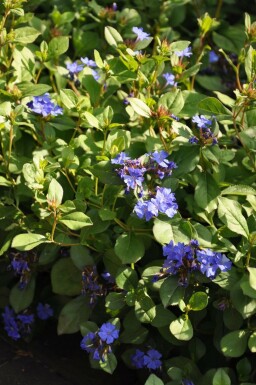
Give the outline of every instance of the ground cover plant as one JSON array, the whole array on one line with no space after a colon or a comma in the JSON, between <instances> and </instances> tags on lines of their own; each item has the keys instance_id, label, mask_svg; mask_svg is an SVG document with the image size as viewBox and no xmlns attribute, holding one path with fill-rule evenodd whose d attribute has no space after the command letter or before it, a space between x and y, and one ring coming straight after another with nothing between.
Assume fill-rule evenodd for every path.
<instances>
[{"instance_id":1,"label":"ground cover plant","mask_svg":"<svg viewBox=\"0 0 256 385\"><path fill-rule=\"evenodd\" d=\"M94 368L113 373L120 360L137 373L139 383L149 385L251 385L256 383L255 365L256 337L256 130L255 126L256 24L253 18L253 4L231 0L184 0L120 1L52 0L51 5L45 0L3 0L0 6L0 137L1 143L0 182L0 301L2 330L13 340L37 338L49 318L56 317L58 334L81 332L81 352Z\"/></svg>"}]
</instances>

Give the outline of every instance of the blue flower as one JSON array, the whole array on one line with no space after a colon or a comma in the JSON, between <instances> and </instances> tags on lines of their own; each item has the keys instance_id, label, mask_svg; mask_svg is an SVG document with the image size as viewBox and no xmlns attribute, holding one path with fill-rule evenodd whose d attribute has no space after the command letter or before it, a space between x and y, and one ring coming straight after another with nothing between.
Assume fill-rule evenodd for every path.
<instances>
[{"instance_id":1,"label":"blue flower","mask_svg":"<svg viewBox=\"0 0 256 385\"><path fill-rule=\"evenodd\" d=\"M118 339L119 335L119 331L120 330L116 329L116 326L108 322L106 323L104 323L99 330L98 334L102 341L106 342L107 344L111 344L115 341L114 340Z\"/></svg>"},{"instance_id":2,"label":"blue flower","mask_svg":"<svg viewBox=\"0 0 256 385\"><path fill-rule=\"evenodd\" d=\"M189 138L189 143L193 144L197 144L199 141L199 139L198 138L194 136L194 137Z\"/></svg>"},{"instance_id":3,"label":"blue flower","mask_svg":"<svg viewBox=\"0 0 256 385\"><path fill-rule=\"evenodd\" d=\"M123 175L123 179L127 186L128 192L130 188L134 189L138 186L142 187L142 183L144 180L143 174L147 170L143 168L141 169L137 169L130 167L127 170L129 174L125 174Z\"/></svg>"},{"instance_id":4,"label":"blue flower","mask_svg":"<svg viewBox=\"0 0 256 385\"><path fill-rule=\"evenodd\" d=\"M130 159L125 152L122 152L120 153L113 159L111 161L112 164L117 164L124 165L126 161Z\"/></svg>"},{"instance_id":5,"label":"blue flower","mask_svg":"<svg viewBox=\"0 0 256 385\"><path fill-rule=\"evenodd\" d=\"M157 208L160 212L165 214L170 218L171 218L177 213L178 207L175 196L171 191L171 189L162 187L158 187L157 190L155 198L151 198L151 202L154 203Z\"/></svg>"},{"instance_id":6,"label":"blue flower","mask_svg":"<svg viewBox=\"0 0 256 385\"><path fill-rule=\"evenodd\" d=\"M17 316L17 320L22 321L20 322L24 325L29 325L33 323L34 321L34 315L32 314L20 314L18 315Z\"/></svg>"},{"instance_id":7,"label":"blue flower","mask_svg":"<svg viewBox=\"0 0 256 385\"><path fill-rule=\"evenodd\" d=\"M167 168L169 165L169 161L165 158L167 158L169 154L165 151L163 150L159 152L157 151L153 152L151 155L152 160L156 162L159 165L164 168Z\"/></svg>"},{"instance_id":8,"label":"blue flower","mask_svg":"<svg viewBox=\"0 0 256 385\"><path fill-rule=\"evenodd\" d=\"M83 69L83 65L78 64L77 62L72 62L74 63L68 63L66 66L69 72L69 73L74 74L76 74L82 71Z\"/></svg>"},{"instance_id":9,"label":"blue flower","mask_svg":"<svg viewBox=\"0 0 256 385\"><path fill-rule=\"evenodd\" d=\"M175 54L179 57L183 58L184 57L189 57L193 54L192 53L191 47L188 47L183 50L181 51L175 51Z\"/></svg>"},{"instance_id":10,"label":"blue flower","mask_svg":"<svg viewBox=\"0 0 256 385\"><path fill-rule=\"evenodd\" d=\"M209 61L210 63L214 63L218 62L219 58L219 57L212 49L209 53Z\"/></svg>"},{"instance_id":11,"label":"blue flower","mask_svg":"<svg viewBox=\"0 0 256 385\"><path fill-rule=\"evenodd\" d=\"M166 82L166 86L168 85L172 86L176 86L177 84L177 82L175 82L175 75L174 75L171 73L166 73L164 74L163 75L164 79L165 77Z\"/></svg>"},{"instance_id":12,"label":"blue flower","mask_svg":"<svg viewBox=\"0 0 256 385\"><path fill-rule=\"evenodd\" d=\"M89 57L82 58L82 56L80 60L88 67L97 67L97 65L95 61L88 58Z\"/></svg>"},{"instance_id":13,"label":"blue flower","mask_svg":"<svg viewBox=\"0 0 256 385\"><path fill-rule=\"evenodd\" d=\"M19 259L13 258L11 262L11 266L15 272L17 274L21 275L26 271L30 271L27 261L23 259Z\"/></svg>"},{"instance_id":14,"label":"blue flower","mask_svg":"<svg viewBox=\"0 0 256 385\"><path fill-rule=\"evenodd\" d=\"M192 122L196 123L198 128L206 128L212 124L212 120L208 119L203 115L199 116L200 115L195 115L194 117L193 115Z\"/></svg>"},{"instance_id":15,"label":"blue flower","mask_svg":"<svg viewBox=\"0 0 256 385\"><path fill-rule=\"evenodd\" d=\"M131 359L132 365L136 367L138 369L143 368L145 366L144 361L145 353L139 349L136 349L135 355L134 353L131 357Z\"/></svg>"},{"instance_id":16,"label":"blue flower","mask_svg":"<svg viewBox=\"0 0 256 385\"><path fill-rule=\"evenodd\" d=\"M51 115L55 116L59 115L63 113L63 109L57 105L54 104L49 97L49 93L45 93L44 95L40 96L35 96L31 102L27 103L27 106L34 112L43 116L44 117Z\"/></svg>"},{"instance_id":17,"label":"blue flower","mask_svg":"<svg viewBox=\"0 0 256 385\"><path fill-rule=\"evenodd\" d=\"M99 80L100 76L98 72L96 70L92 69L91 68L91 72L93 77L96 81Z\"/></svg>"},{"instance_id":18,"label":"blue flower","mask_svg":"<svg viewBox=\"0 0 256 385\"><path fill-rule=\"evenodd\" d=\"M51 317L53 316L53 310L49 304L46 304L38 303L37 308L37 314L38 318L42 320L46 320Z\"/></svg>"},{"instance_id":19,"label":"blue flower","mask_svg":"<svg viewBox=\"0 0 256 385\"><path fill-rule=\"evenodd\" d=\"M161 367L162 363L163 362L159 359L162 357L162 354L156 350L155 349L151 349L147 351L147 352L144 356L144 365L149 369L155 370Z\"/></svg>"},{"instance_id":20,"label":"blue flower","mask_svg":"<svg viewBox=\"0 0 256 385\"><path fill-rule=\"evenodd\" d=\"M81 348L89 353L91 353L95 350L93 346L93 343L96 337L95 333L91 332L88 332L83 338L80 344L80 346Z\"/></svg>"},{"instance_id":21,"label":"blue flower","mask_svg":"<svg viewBox=\"0 0 256 385\"><path fill-rule=\"evenodd\" d=\"M187 379L183 379L182 381L182 385L194 385L194 384L191 380Z\"/></svg>"},{"instance_id":22,"label":"blue flower","mask_svg":"<svg viewBox=\"0 0 256 385\"><path fill-rule=\"evenodd\" d=\"M15 318L15 314L13 310L10 307L6 306L4 311L2 314L3 319L4 323L4 328L7 333L8 336L15 340L17 340L21 338L20 332L19 329L18 324Z\"/></svg>"},{"instance_id":23,"label":"blue flower","mask_svg":"<svg viewBox=\"0 0 256 385\"><path fill-rule=\"evenodd\" d=\"M150 201L138 201L134 208L134 211L140 219L141 219L145 218L147 222L148 221L154 216L157 216L158 214L158 208Z\"/></svg>"},{"instance_id":24,"label":"blue flower","mask_svg":"<svg viewBox=\"0 0 256 385\"><path fill-rule=\"evenodd\" d=\"M197 251L196 249L196 254L197 260L199 264L200 271L209 278L213 280L216 276L219 270L225 272L231 269L232 263L226 256L220 253L212 251L213 250L208 249L202 250L198 249Z\"/></svg>"},{"instance_id":25,"label":"blue flower","mask_svg":"<svg viewBox=\"0 0 256 385\"><path fill-rule=\"evenodd\" d=\"M132 30L137 36L137 40L140 41L142 41L146 39L149 39L150 35L147 33L143 31L143 28L133 27Z\"/></svg>"}]
</instances>

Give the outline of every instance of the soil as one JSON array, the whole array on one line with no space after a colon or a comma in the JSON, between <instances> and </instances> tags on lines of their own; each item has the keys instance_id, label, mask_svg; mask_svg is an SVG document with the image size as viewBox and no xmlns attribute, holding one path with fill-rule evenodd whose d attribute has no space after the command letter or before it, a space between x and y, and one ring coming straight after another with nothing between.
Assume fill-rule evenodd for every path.
<instances>
[{"instance_id":1,"label":"soil","mask_svg":"<svg viewBox=\"0 0 256 385\"><path fill-rule=\"evenodd\" d=\"M91 369L87 354L80 349L80 345L81 335L75 334L69 335L57 336L55 330L49 329L42 337L34 339L32 342L28 343L12 341L3 334L0 334L0 385L101 385L105 383L109 385L136 385L136 371L130 370L120 363L113 375L97 370Z\"/></svg>"}]
</instances>

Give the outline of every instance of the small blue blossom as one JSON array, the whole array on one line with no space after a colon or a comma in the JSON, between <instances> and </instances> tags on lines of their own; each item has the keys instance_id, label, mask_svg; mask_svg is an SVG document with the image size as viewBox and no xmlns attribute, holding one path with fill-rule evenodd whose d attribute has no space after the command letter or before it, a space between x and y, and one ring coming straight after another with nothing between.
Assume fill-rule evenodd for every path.
<instances>
[{"instance_id":1,"label":"small blue blossom","mask_svg":"<svg viewBox=\"0 0 256 385\"><path fill-rule=\"evenodd\" d=\"M51 317L53 316L53 310L49 304L46 304L38 303L37 308L37 314L38 318L42 320L46 320Z\"/></svg>"},{"instance_id":2,"label":"small blue blossom","mask_svg":"<svg viewBox=\"0 0 256 385\"><path fill-rule=\"evenodd\" d=\"M128 173L123 175L123 179L127 186L128 192L130 188L134 189L138 186L142 187L142 183L144 180L143 174L147 170L143 168L141 169L137 169L130 167L127 169Z\"/></svg>"},{"instance_id":3,"label":"small blue blossom","mask_svg":"<svg viewBox=\"0 0 256 385\"><path fill-rule=\"evenodd\" d=\"M199 141L199 139L198 138L194 136L194 137L189 138L189 143L193 144L197 144Z\"/></svg>"},{"instance_id":4,"label":"small blue blossom","mask_svg":"<svg viewBox=\"0 0 256 385\"><path fill-rule=\"evenodd\" d=\"M157 190L155 198L152 198L151 201L158 208L159 212L166 214L169 218L171 218L177 213L178 207L175 196L171 191L171 189L158 187Z\"/></svg>"},{"instance_id":5,"label":"small blue blossom","mask_svg":"<svg viewBox=\"0 0 256 385\"><path fill-rule=\"evenodd\" d=\"M209 53L209 61L210 63L214 63L218 62L219 58L219 57L212 49Z\"/></svg>"},{"instance_id":6,"label":"small blue blossom","mask_svg":"<svg viewBox=\"0 0 256 385\"><path fill-rule=\"evenodd\" d=\"M125 152L122 152L120 153L113 159L111 161L112 164L117 164L124 165L125 163L125 161L130 160L130 156L129 158Z\"/></svg>"},{"instance_id":7,"label":"small blue blossom","mask_svg":"<svg viewBox=\"0 0 256 385\"><path fill-rule=\"evenodd\" d=\"M158 210L156 206L150 201L138 201L134 208L134 211L140 219L146 218L144 219L147 221L148 221L153 217L158 215Z\"/></svg>"},{"instance_id":8,"label":"small blue blossom","mask_svg":"<svg viewBox=\"0 0 256 385\"><path fill-rule=\"evenodd\" d=\"M192 122L196 123L198 128L206 128L212 124L212 120L208 119L203 115L199 116L200 115L195 115L194 117L193 115Z\"/></svg>"},{"instance_id":9,"label":"small blue blossom","mask_svg":"<svg viewBox=\"0 0 256 385\"><path fill-rule=\"evenodd\" d=\"M106 342L107 344L111 344L115 341L114 340L118 339L119 335L119 331L120 330L116 329L115 325L112 324L108 322L109 323L104 323L99 330L98 334L102 341Z\"/></svg>"},{"instance_id":10,"label":"small blue blossom","mask_svg":"<svg viewBox=\"0 0 256 385\"><path fill-rule=\"evenodd\" d=\"M119 330L111 323L107 322L102 325L96 332L90 332L85 335L80 343L80 347L84 350L91 354L93 359L98 361L100 360L104 361L107 354L111 353L112 350L111 345L119 336Z\"/></svg>"},{"instance_id":11,"label":"small blue blossom","mask_svg":"<svg viewBox=\"0 0 256 385\"><path fill-rule=\"evenodd\" d=\"M147 352L144 356L144 365L149 369L155 370L161 367L162 363L162 361L160 360L162 356L162 354L155 349L151 349L147 351Z\"/></svg>"},{"instance_id":12,"label":"small blue blossom","mask_svg":"<svg viewBox=\"0 0 256 385\"><path fill-rule=\"evenodd\" d=\"M225 272L231 269L232 263L226 256L220 253L216 252L213 251L209 249L201 250L198 249L196 252L197 261L198 261L200 267L200 271L209 278L213 279L216 277L217 273L219 270Z\"/></svg>"},{"instance_id":13,"label":"small blue blossom","mask_svg":"<svg viewBox=\"0 0 256 385\"><path fill-rule=\"evenodd\" d=\"M145 353L139 349L136 349L136 353L131 356L131 361L132 365L136 367L138 369L143 368L145 366L144 361Z\"/></svg>"},{"instance_id":14,"label":"small blue blossom","mask_svg":"<svg viewBox=\"0 0 256 385\"><path fill-rule=\"evenodd\" d=\"M11 266L15 272L17 274L21 275L26 271L30 271L27 261L23 259L19 259L13 258L11 262Z\"/></svg>"},{"instance_id":15,"label":"small blue blossom","mask_svg":"<svg viewBox=\"0 0 256 385\"><path fill-rule=\"evenodd\" d=\"M156 162L159 165L164 168L167 168L169 166L169 162L166 158L170 155L165 151L163 150L159 152L158 151L154 151L151 155L152 160Z\"/></svg>"},{"instance_id":16,"label":"small blue blossom","mask_svg":"<svg viewBox=\"0 0 256 385\"><path fill-rule=\"evenodd\" d=\"M90 353L94 352L93 341L94 341L96 336L95 333L91 332L88 332L83 338L80 344L80 346L81 348L89 353Z\"/></svg>"},{"instance_id":17,"label":"small blue blossom","mask_svg":"<svg viewBox=\"0 0 256 385\"><path fill-rule=\"evenodd\" d=\"M172 86L176 86L177 84L177 82L175 82L175 75L174 75L171 73L166 73L164 74L163 75L164 79L165 77L166 82L166 86L168 85Z\"/></svg>"},{"instance_id":18,"label":"small blue blossom","mask_svg":"<svg viewBox=\"0 0 256 385\"><path fill-rule=\"evenodd\" d=\"M100 75L99 74L96 70L92 69L91 68L91 72L93 77L97 82L100 78Z\"/></svg>"},{"instance_id":19,"label":"small blue blossom","mask_svg":"<svg viewBox=\"0 0 256 385\"><path fill-rule=\"evenodd\" d=\"M31 102L27 103L27 106L34 112L43 116L44 117L46 117L50 115L55 116L60 115L63 113L63 109L57 105L54 104L49 97L49 93L45 93L44 95L40 96L35 96Z\"/></svg>"},{"instance_id":20,"label":"small blue blossom","mask_svg":"<svg viewBox=\"0 0 256 385\"><path fill-rule=\"evenodd\" d=\"M78 64L77 62L72 62L74 63L68 63L66 66L69 72L69 73L74 74L76 74L82 71L83 69L83 65Z\"/></svg>"},{"instance_id":21,"label":"small blue blossom","mask_svg":"<svg viewBox=\"0 0 256 385\"><path fill-rule=\"evenodd\" d=\"M83 63L88 67L97 67L97 65L95 61L90 59L87 57L83 58L81 57L80 59L82 62Z\"/></svg>"},{"instance_id":22,"label":"small blue blossom","mask_svg":"<svg viewBox=\"0 0 256 385\"><path fill-rule=\"evenodd\" d=\"M151 38L149 37L151 36L147 33L143 31L143 28L135 27L133 27L132 30L137 36L137 40L139 41L143 41L143 40Z\"/></svg>"},{"instance_id":23,"label":"small blue blossom","mask_svg":"<svg viewBox=\"0 0 256 385\"><path fill-rule=\"evenodd\" d=\"M182 381L182 385L194 385L194 384L191 380L187 379L183 379Z\"/></svg>"},{"instance_id":24,"label":"small blue blossom","mask_svg":"<svg viewBox=\"0 0 256 385\"><path fill-rule=\"evenodd\" d=\"M175 54L179 57L183 58L184 57L189 57L193 54L192 53L191 47L188 47L183 50L181 51L175 51Z\"/></svg>"},{"instance_id":25,"label":"small blue blossom","mask_svg":"<svg viewBox=\"0 0 256 385\"><path fill-rule=\"evenodd\" d=\"M33 323L34 321L34 315L32 314L21 314L17 315L17 320L21 321L23 325L29 325Z\"/></svg>"},{"instance_id":26,"label":"small blue blossom","mask_svg":"<svg viewBox=\"0 0 256 385\"><path fill-rule=\"evenodd\" d=\"M14 310L6 306L4 311L2 314L3 319L4 323L4 328L7 333L8 336L13 339L16 340L20 339L21 337L17 321L16 320Z\"/></svg>"}]
</instances>

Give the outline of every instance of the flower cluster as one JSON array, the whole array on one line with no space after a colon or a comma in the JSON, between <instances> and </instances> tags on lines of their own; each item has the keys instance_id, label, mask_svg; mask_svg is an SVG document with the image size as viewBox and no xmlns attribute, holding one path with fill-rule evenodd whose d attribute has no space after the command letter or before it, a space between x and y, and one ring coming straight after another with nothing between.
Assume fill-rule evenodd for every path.
<instances>
[{"instance_id":1,"label":"flower cluster","mask_svg":"<svg viewBox=\"0 0 256 385\"><path fill-rule=\"evenodd\" d=\"M33 100L28 103L27 104L27 105L31 110L37 114L44 116L42 117L47 117L50 115L55 116L64 114L63 113L63 109L59 106L53 103L49 97L49 93L45 93L45 94L41 96L37 96L33 97Z\"/></svg>"},{"instance_id":2,"label":"flower cluster","mask_svg":"<svg viewBox=\"0 0 256 385\"><path fill-rule=\"evenodd\" d=\"M224 272L231 269L232 263L226 256L218 252L215 252L209 249L201 249L197 240L191 240L188 245L179 242L176 246L172 241L167 245L163 247L163 254L166 258L160 273L154 277L154 280L170 275L174 275L178 274L180 286L188 286L190 275L195 271L199 271L211 280L215 278L218 273L222 271Z\"/></svg>"},{"instance_id":3,"label":"flower cluster","mask_svg":"<svg viewBox=\"0 0 256 385\"><path fill-rule=\"evenodd\" d=\"M31 332L32 328L35 318L34 314L27 311L27 310L20 314L16 315L13 309L7 306L6 306L4 311L2 315L4 323L4 328L8 336L15 340L28 336ZM51 305L39 303L37 307L37 315L39 319L45 320L53 315L53 309L49 306Z\"/></svg>"},{"instance_id":4,"label":"flower cluster","mask_svg":"<svg viewBox=\"0 0 256 385\"><path fill-rule=\"evenodd\" d=\"M101 281L101 278L98 273L95 265L93 266L86 266L83 271L82 274L82 294L84 295L88 295L90 298L90 303L91 305L95 304L97 297L108 295L107 294L111 287L112 289L114 283L113 279L110 274L106 272L101 275L105 282Z\"/></svg>"},{"instance_id":5,"label":"flower cluster","mask_svg":"<svg viewBox=\"0 0 256 385\"><path fill-rule=\"evenodd\" d=\"M87 352L91 354L93 359L99 361L99 360L104 361L107 354L112 353L112 345L114 341L118 339L119 335L119 331L116 326L109 322L103 324L96 332L90 332L85 335L80 343L80 347Z\"/></svg>"},{"instance_id":6,"label":"flower cluster","mask_svg":"<svg viewBox=\"0 0 256 385\"><path fill-rule=\"evenodd\" d=\"M147 222L154 216L158 216L159 212L160 213L166 214L170 219L177 213L178 207L175 196L169 188L165 188L157 187L155 196L149 200L142 200L138 201L134 208L135 212L140 219L145 218Z\"/></svg>"},{"instance_id":7,"label":"flower cluster","mask_svg":"<svg viewBox=\"0 0 256 385\"><path fill-rule=\"evenodd\" d=\"M136 349L136 353L131 356L131 361L133 366L134 366L138 369L143 368L147 368L151 370L155 370L160 368L162 364L162 363L161 359L162 355L160 352L155 349L149 349L146 353L139 349Z\"/></svg>"},{"instance_id":8,"label":"flower cluster","mask_svg":"<svg viewBox=\"0 0 256 385\"><path fill-rule=\"evenodd\" d=\"M211 144L213 145L218 143L217 138L216 138L211 130L211 127L213 122L211 119L207 119L204 115L198 116L200 115L196 115L192 118L192 122L196 124L199 131L200 140L205 144ZM199 139L197 137L193 137L189 139L190 144L191 143L198 143Z\"/></svg>"},{"instance_id":9,"label":"flower cluster","mask_svg":"<svg viewBox=\"0 0 256 385\"><path fill-rule=\"evenodd\" d=\"M37 255L32 251L30 252L10 252L9 256L10 260L10 264L7 269L13 270L15 274L16 275L20 276L19 285L19 289L23 289L26 287L30 280L31 274L31 270L33 266L37 261Z\"/></svg>"},{"instance_id":10,"label":"flower cluster","mask_svg":"<svg viewBox=\"0 0 256 385\"><path fill-rule=\"evenodd\" d=\"M142 199L138 201L134 209L135 212L140 219L145 218L148 222L153 216L157 216L159 213L163 213L172 218L176 213L178 208L175 197L169 188L154 187L157 179L162 179L166 176L171 175L173 169L177 167L175 163L167 159L168 155L166 151L155 152L144 155L143 160L137 159L130 159L123 151L111 161L113 164L122 165L123 167L116 170L119 175L123 180L126 185L126 192L130 192L130 189L135 190L135 194L141 198L147 196L151 199ZM146 175L150 176L148 179L149 181L147 185L146 181Z\"/></svg>"}]
</instances>

